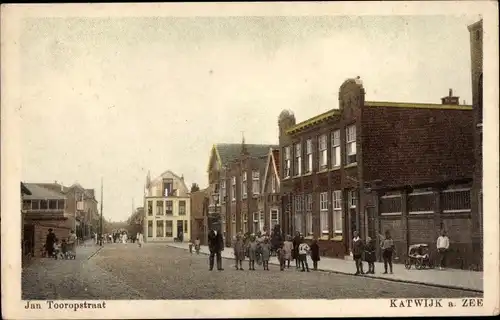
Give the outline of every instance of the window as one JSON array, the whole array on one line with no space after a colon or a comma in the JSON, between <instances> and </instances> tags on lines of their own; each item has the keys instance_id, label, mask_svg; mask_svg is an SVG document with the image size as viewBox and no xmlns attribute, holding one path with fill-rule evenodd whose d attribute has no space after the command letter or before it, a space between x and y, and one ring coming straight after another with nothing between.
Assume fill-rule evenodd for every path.
<instances>
[{"instance_id":1,"label":"window","mask_svg":"<svg viewBox=\"0 0 500 320\"><path fill-rule=\"evenodd\" d=\"M58 200L57 208L60 210L64 210L65 208L65 200Z\"/></svg>"},{"instance_id":2,"label":"window","mask_svg":"<svg viewBox=\"0 0 500 320\"><path fill-rule=\"evenodd\" d=\"M272 173L271 176L271 193L276 193L277 191L276 184L277 180L276 182L276 177L274 173Z\"/></svg>"},{"instance_id":3,"label":"window","mask_svg":"<svg viewBox=\"0 0 500 320\"><path fill-rule=\"evenodd\" d=\"M40 200L31 200L31 209L34 210L39 210L40 208ZM62 201L64 201L63 199Z\"/></svg>"},{"instance_id":4,"label":"window","mask_svg":"<svg viewBox=\"0 0 500 320\"><path fill-rule=\"evenodd\" d=\"M156 215L163 215L163 205L164 201L163 200L160 200L156 201L156 207L157 207L156 211Z\"/></svg>"},{"instance_id":5,"label":"window","mask_svg":"<svg viewBox=\"0 0 500 320\"><path fill-rule=\"evenodd\" d=\"M331 160L332 168L339 167L341 164L340 143L340 130L336 130L332 133L331 137L332 143L332 152L331 156L332 158Z\"/></svg>"},{"instance_id":6,"label":"window","mask_svg":"<svg viewBox=\"0 0 500 320\"><path fill-rule=\"evenodd\" d=\"M231 197L232 201L236 201L236 177L233 176L231 179Z\"/></svg>"},{"instance_id":7,"label":"window","mask_svg":"<svg viewBox=\"0 0 500 320\"><path fill-rule=\"evenodd\" d=\"M270 230L273 230L275 225L279 224L279 217L278 210L273 209L270 213Z\"/></svg>"},{"instance_id":8,"label":"window","mask_svg":"<svg viewBox=\"0 0 500 320\"><path fill-rule=\"evenodd\" d=\"M152 210L153 204L152 205L153 201L148 201L148 215L151 216L152 216L153 212L153 208Z\"/></svg>"},{"instance_id":9,"label":"window","mask_svg":"<svg viewBox=\"0 0 500 320\"><path fill-rule=\"evenodd\" d=\"M305 232L306 236L313 236L313 225L312 208L313 198L312 194L307 194L304 201L305 203L306 219L305 224L306 222L305 228Z\"/></svg>"},{"instance_id":10,"label":"window","mask_svg":"<svg viewBox=\"0 0 500 320\"><path fill-rule=\"evenodd\" d=\"M284 156L285 154L284 161L284 178L289 178L291 174L291 153L290 146L288 146L284 148Z\"/></svg>"},{"instance_id":11,"label":"window","mask_svg":"<svg viewBox=\"0 0 500 320\"><path fill-rule=\"evenodd\" d=\"M335 233L342 233L342 222L343 224L342 217L342 191L340 190L336 190L332 192L333 206L333 229Z\"/></svg>"},{"instance_id":12,"label":"window","mask_svg":"<svg viewBox=\"0 0 500 320\"><path fill-rule=\"evenodd\" d=\"M248 213L243 213L243 217L242 219L243 221L242 226L243 224L242 230L243 234L247 233L248 231Z\"/></svg>"},{"instance_id":13,"label":"window","mask_svg":"<svg viewBox=\"0 0 500 320\"><path fill-rule=\"evenodd\" d=\"M300 176L302 172L301 173L302 163L302 159L301 154L302 152L301 143L296 143L295 146L294 169L294 175L296 176Z\"/></svg>"},{"instance_id":14,"label":"window","mask_svg":"<svg viewBox=\"0 0 500 320\"><path fill-rule=\"evenodd\" d=\"M220 193L220 201L221 203L225 203L226 191L226 182L225 180L221 180L220 185L221 192Z\"/></svg>"},{"instance_id":15,"label":"window","mask_svg":"<svg viewBox=\"0 0 500 320\"><path fill-rule=\"evenodd\" d=\"M327 168L327 137L324 133L323 135L319 136L318 141L319 165L319 171L323 170Z\"/></svg>"},{"instance_id":16,"label":"window","mask_svg":"<svg viewBox=\"0 0 500 320\"><path fill-rule=\"evenodd\" d=\"M246 199L247 197L247 172L243 172L242 177L241 188L242 186L242 199Z\"/></svg>"},{"instance_id":17,"label":"window","mask_svg":"<svg viewBox=\"0 0 500 320\"><path fill-rule=\"evenodd\" d=\"M321 193L320 194L320 224L321 236L327 236L329 235L328 216L328 194L327 192L323 192Z\"/></svg>"},{"instance_id":18,"label":"window","mask_svg":"<svg viewBox=\"0 0 500 320\"><path fill-rule=\"evenodd\" d=\"M264 228L264 222L265 224L264 215L262 212L254 212L253 215L253 232L256 233L260 231L262 232Z\"/></svg>"},{"instance_id":19,"label":"window","mask_svg":"<svg viewBox=\"0 0 500 320\"><path fill-rule=\"evenodd\" d=\"M31 208L31 200L23 200L23 210L30 210Z\"/></svg>"},{"instance_id":20,"label":"window","mask_svg":"<svg viewBox=\"0 0 500 320\"><path fill-rule=\"evenodd\" d=\"M184 200L180 200L179 203L179 215L186 215L186 201Z\"/></svg>"},{"instance_id":21,"label":"window","mask_svg":"<svg viewBox=\"0 0 500 320\"><path fill-rule=\"evenodd\" d=\"M236 220L236 213L232 213L231 216L231 228L230 233L231 237L237 236L236 235L237 231L236 230L236 225L237 227Z\"/></svg>"},{"instance_id":22,"label":"window","mask_svg":"<svg viewBox=\"0 0 500 320\"><path fill-rule=\"evenodd\" d=\"M188 229L188 220L184 220L184 224L183 233L187 233L189 232Z\"/></svg>"},{"instance_id":23,"label":"window","mask_svg":"<svg viewBox=\"0 0 500 320\"><path fill-rule=\"evenodd\" d=\"M52 210L56 210L57 208L57 200L49 200L49 209Z\"/></svg>"},{"instance_id":24,"label":"window","mask_svg":"<svg viewBox=\"0 0 500 320\"><path fill-rule=\"evenodd\" d=\"M162 185L163 192L162 196L167 197L171 195L173 191L173 179L164 179L163 182L163 187Z\"/></svg>"},{"instance_id":25,"label":"window","mask_svg":"<svg viewBox=\"0 0 500 320\"><path fill-rule=\"evenodd\" d=\"M294 196L294 212L295 232L299 232L303 235L304 235L306 230L305 229L303 224L304 204L304 195L298 195Z\"/></svg>"},{"instance_id":26,"label":"window","mask_svg":"<svg viewBox=\"0 0 500 320\"><path fill-rule=\"evenodd\" d=\"M346 165L356 163L356 127L355 125L351 125L347 127L346 128Z\"/></svg>"},{"instance_id":27,"label":"window","mask_svg":"<svg viewBox=\"0 0 500 320\"><path fill-rule=\"evenodd\" d=\"M173 221L171 220L166 220L165 223L165 237L173 237Z\"/></svg>"},{"instance_id":28,"label":"window","mask_svg":"<svg viewBox=\"0 0 500 320\"><path fill-rule=\"evenodd\" d=\"M168 215L172 215L173 213L173 201L169 200L168 199L165 203L165 214Z\"/></svg>"},{"instance_id":29,"label":"window","mask_svg":"<svg viewBox=\"0 0 500 320\"><path fill-rule=\"evenodd\" d=\"M157 220L156 223L156 237L164 237L164 220Z\"/></svg>"},{"instance_id":30,"label":"window","mask_svg":"<svg viewBox=\"0 0 500 320\"><path fill-rule=\"evenodd\" d=\"M253 195L258 195L260 192L260 172L256 170L252 171L252 191Z\"/></svg>"},{"instance_id":31,"label":"window","mask_svg":"<svg viewBox=\"0 0 500 320\"><path fill-rule=\"evenodd\" d=\"M148 222L147 237L151 238L152 236L153 238L153 221L149 220Z\"/></svg>"},{"instance_id":32,"label":"window","mask_svg":"<svg viewBox=\"0 0 500 320\"><path fill-rule=\"evenodd\" d=\"M313 152L312 139L308 139L307 141L306 139L306 148L305 167L305 173L310 173L312 172L313 158Z\"/></svg>"},{"instance_id":33,"label":"window","mask_svg":"<svg viewBox=\"0 0 500 320\"><path fill-rule=\"evenodd\" d=\"M48 208L48 201L46 200L41 200L40 203L40 209L45 210L49 209Z\"/></svg>"},{"instance_id":34,"label":"window","mask_svg":"<svg viewBox=\"0 0 500 320\"><path fill-rule=\"evenodd\" d=\"M356 191L354 190L349 190L348 193L348 204L349 208L356 208L357 198Z\"/></svg>"}]
</instances>

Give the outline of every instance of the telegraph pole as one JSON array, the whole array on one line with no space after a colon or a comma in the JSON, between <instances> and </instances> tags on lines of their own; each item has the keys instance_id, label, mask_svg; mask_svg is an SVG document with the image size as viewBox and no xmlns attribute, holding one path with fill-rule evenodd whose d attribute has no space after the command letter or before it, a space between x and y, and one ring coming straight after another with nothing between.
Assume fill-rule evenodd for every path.
<instances>
[{"instance_id":1,"label":"telegraph pole","mask_svg":"<svg viewBox=\"0 0 500 320\"><path fill-rule=\"evenodd\" d=\"M100 246L104 245L103 244L103 179L101 176L101 196L100 213L101 211L100 220Z\"/></svg>"}]
</instances>

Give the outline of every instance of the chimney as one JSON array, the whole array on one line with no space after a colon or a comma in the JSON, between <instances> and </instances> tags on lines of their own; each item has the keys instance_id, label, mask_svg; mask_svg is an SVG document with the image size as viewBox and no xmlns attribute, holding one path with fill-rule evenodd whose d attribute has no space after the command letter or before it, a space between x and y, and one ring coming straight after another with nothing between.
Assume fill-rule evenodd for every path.
<instances>
[{"instance_id":1,"label":"chimney","mask_svg":"<svg viewBox=\"0 0 500 320\"><path fill-rule=\"evenodd\" d=\"M453 95L453 91L450 87L449 91L449 95L442 98L441 98L443 106L444 105L459 105L459 97Z\"/></svg>"}]
</instances>

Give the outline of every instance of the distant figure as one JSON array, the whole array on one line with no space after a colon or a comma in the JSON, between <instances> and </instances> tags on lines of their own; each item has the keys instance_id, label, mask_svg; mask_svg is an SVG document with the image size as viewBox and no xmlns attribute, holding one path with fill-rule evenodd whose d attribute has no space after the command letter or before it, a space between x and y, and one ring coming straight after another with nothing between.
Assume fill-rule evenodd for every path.
<instances>
[{"instance_id":1,"label":"distant figure","mask_svg":"<svg viewBox=\"0 0 500 320\"><path fill-rule=\"evenodd\" d=\"M355 262L356 267L356 271L355 275L364 274L363 267L362 256L364 252L364 245L363 241L359 236L357 231L353 231L354 238L353 236L352 250L353 258Z\"/></svg>"},{"instance_id":2,"label":"distant figure","mask_svg":"<svg viewBox=\"0 0 500 320\"><path fill-rule=\"evenodd\" d=\"M258 245L256 239L254 235L250 236L249 242L247 247L249 260L249 270L255 271L255 262L258 249Z\"/></svg>"},{"instance_id":3,"label":"distant figure","mask_svg":"<svg viewBox=\"0 0 500 320\"><path fill-rule=\"evenodd\" d=\"M442 230L440 235L437 240L437 249L439 254L440 260L440 265L439 269L442 270L446 267L446 255L450 245L449 239L446 234L446 230Z\"/></svg>"},{"instance_id":4,"label":"distant figure","mask_svg":"<svg viewBox=\"0 0 500 320\"><path fill-rule=\"evenodd\" d=\"M391 275L393 272L392 257L394 249L394 242L391 236L389 231L385 231L385 239L382 240L381 245L382 253L384 264L384 270L385 268L384 274L387 274L387 268L389 264Z\"/></svg>"},{"instance_id":5,"label":"distant figure","mask_svg":"<svg viewBox=\"0 0 500 320\"><path fill-rule=\"evenodd\" d=\"M269 262L271 251L271 244L269 243L269 239L266 237L265 237L260 245L260 249L262 262L264 270L269 271Z\"/></svg>"},{"instance_id":6,"label":"distant figure","mask_svg":"<svg viewBox=\"0 0 500 320\"><path fill-rule=\"evenodd\" d=\"M234 243L234 247L233 245L235 260L236 266L236 270L244 270L242 266L243 260L245 260L245 246L244 241L241 235L239 233L236 237L236 241Z\"/></svg>"},{"instance_id":7,"label":"distant figure","mask_svg":"<svg viewBox=\"0 0 500 320\"><path fill-rule=\"evenodd\" d=\"M137 235L137 242L139 247L142 247L144 241L143 234L139 232Z\"/></svg>"},{"instance_id":8,"label":"distant figure","mask_svg":"<svg viewBox=\"0 0 500 320\"><path fill-rule=\"evenodd\" d=\"M300 238L300 243L298 249L299 261L301 265L302 269L301 272L305 271L309 272L309 269L307 259L307 255L310 251L310 247L309 246L305 241L303 237Z\"/></svg>"},{"instance_id":9,"label":"distant figure","mask_svg":"<svg viewBox=\"0 0 500 320\"><path fill-rule=\"evenodd\" d=\"M292 258L292 253L294 249L293 246L292 240L290 235L287 235L286 240L283 244L283 258L284 260L287 264L287 268L290 268L290 262Z\"/></svg>"},{"instance_id":10,"label":"distant figure","mask_svg":"<svg viewBox=\"0 0 500 320\"><path fill-rule=\"evenodd\" d=\"M319 245L317 239L314 239L310 247L311 257L312 262L313 260L313 270L315 270L315 272L318 268L318 263L320 260Z\"/></svg>"},{"instance_id":11,"label":"distant figure","mask_svg":"<svg viewBox=\"0 0 500 320\"><path fill-rule=\"evenodd\" d=\"M76 255L77 236L76 235L74 231L75 230L71 230L68 239L68 245L67 243L68 250L72 255Z\"/></svg>"},{"instance_id":12,"label":"distant figure","mask_svg":"<svg viewBox=\"0 0 500 320\"><path fill-rule=\"evenodd\" d=\"M199 254L200 252L200 247L201 243L199 237L197 237L194 243L195 250L196 254Z\"/></svg>"},{"instance_id":13,"label":"distant figure","mask_svg":"<svg viewBox=\"0 0 500 320\"><path fill-rule=\"evenodd\" d=\"M52 257L54 253L54 244L56 241L56 236L53 232L53 229L49 228L48 231L48 233L46 237L46 241L45 246L47 253L48 257Z\"/></svg>"},{"instance_id":14,"label":"distant figure","mask_svg":"<svg viewBox=\"0 0 500 320\"><path fill-rule=\"evenodd\" d=\"M298 248L301 242L301 237L300 232L297 231L295 236L293 240L293 244L292 259L296 260L295 261L296 267L298 270L300 267L300 262L299 257Z\"/></svg>"},{"instance_id":15,"label":"distant figure","mask_svg":"<svg viewBox=\"0 0 500 320\"><path fill-rule=\"evenodd\" d=\"M215 257L217 261L217 269L220 271L224 270L222 267L222 261L221 252L223 249L224 243L223 238L221 232L212 229L209 233L208 236L208 240L210 253L209 258L209 271L213 270L214 262Z\"/></svg>"},{"instance_id":16,"label":"distant figure","mask_svg":"<svg viewBox=\"0 0 500 320\"><path fill-rule=\"evenodd\" d=\"M366 240L365 251L365 260L368 264L369 271L366 273L371 274L375 274L375 270L376 252L375 241L369 237L368 236Z\"/></svg>"}]
</instances>

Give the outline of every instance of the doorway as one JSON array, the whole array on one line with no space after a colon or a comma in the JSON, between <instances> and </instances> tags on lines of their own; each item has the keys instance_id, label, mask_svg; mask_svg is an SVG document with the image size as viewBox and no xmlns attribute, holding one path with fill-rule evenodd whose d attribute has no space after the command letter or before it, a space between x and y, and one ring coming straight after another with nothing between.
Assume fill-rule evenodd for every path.
<instances>
[{"instance_id":1,"label":"doorway","mask_svg":"<svg viewBox=\"0 0 500 320\"><path fill-rule=\"evenodd\" d=\"M181 220L177 220L177 237L179 240L183 240L181 238L181 234L183 237L183 221Z\"/></svg>"},{"instance_id":2,"label":"doorway","mask_svg":"<svg viewBox=\"0 0 500 320\"><path fill-rule=\"evenodd\" d=\"M371 207L366 207L365 212L365 213L367 217L367 232L369 233L366 235L373 239L377 239L376 232L375 212L375 208L370 206Z\"/></svg>"}]
</instances>

